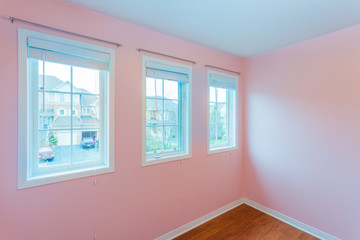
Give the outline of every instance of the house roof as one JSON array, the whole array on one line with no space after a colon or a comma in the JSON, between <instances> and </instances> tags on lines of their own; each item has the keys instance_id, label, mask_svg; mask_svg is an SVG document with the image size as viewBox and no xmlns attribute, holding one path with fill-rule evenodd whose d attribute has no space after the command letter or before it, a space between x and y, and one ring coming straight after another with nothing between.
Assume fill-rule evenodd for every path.
<instances>
[{"instance_id":1,"label":"house roof","mask_svg":"<svg viewBox=\"0 0 360 240\"><path fill-rule=\"evenodd\" d=\"M45 91L49 91L70 92L70 88L71 86L70 82L66 81L65 82L58 78L54 76L45 75ZM74 86L73 87L73 92L78 93L84 93L84 95L82 95L82 106L92 106L99 99L98 96L94 95L88 95L86 94L91 94L90 92L83 88L78 88ZM43 89L44 82L43 75L39 75L39 85L40 89Z\"/></svg>"},{"instance_id":2,"label":"house roof","mask_svg":"<svg viewBox=\"0 0 360 240\"><path fill-rule=\"evenodd\" d=\"M98 96L90 95L82 95L82 106L91 106L100 99L99 98Z\"/></svg>"},{"instance_id":3,"label":"house roof","mask_svg":"<svg viewBox=\"0 0 360 240\"><path fill-rule=\"evenodd\" d=\"M63 81L58 78L54 76L45 75L45 89L48 90L52 90L58 86L64 83ZM39 88L42 89L43 89L44 82L43 75L39 75L38 81L39 83Z\"/></svg>"},{"instance_id":4,"label":"house roof","mask_svg":"<svg viewBox=\"0 0 360 240\"><path fill-rule=\"evenodd\" d=\"M72 125L76 127L81 127L90 126L99 125L99 120L90 116L83 116L79 118L75 117L73 117L72 121ZM54 127L66 127L70 126L71 122L71 117L69 116L61 116L54 120Z\"/></svg>"}]
</instances>

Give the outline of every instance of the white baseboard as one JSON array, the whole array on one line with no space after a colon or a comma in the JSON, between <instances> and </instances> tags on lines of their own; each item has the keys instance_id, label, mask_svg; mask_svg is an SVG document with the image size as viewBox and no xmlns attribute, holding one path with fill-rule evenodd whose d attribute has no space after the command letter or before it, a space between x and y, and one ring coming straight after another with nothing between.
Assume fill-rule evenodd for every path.
<instances>
[{"instance_id":1,"label":"white baseboard","mask_svg":"<svg viewBox=\"0 0 360 240\"><path fill-rule=\"evenodd\" d=\"M155 239L156 240L170 240L181 235L186 232L187 232L204 223L228 211L244 203L245 200L246 199L242 198L238 200L226 205L226 206L220 208L195 220L176 229L170 232Z\"/></svg>"},{"instance_id":2,"label":"white baseboard","mask_svg":"<svg viewBox=\"0 0 360 240\"><path fill-rule=\"evenodd\" d=\"M340 240L340 239L326 233L319 230L287 216L271 209L245 198L244 203L267 214L275 218L279 219L279 220L288 224L302 231L310 234L322 240Z\"/></svg>"},{"instance_id":3,"label":"white baseboard","mask_svg":"<svg viewBox=\"0 0 360 240\"><path fill-rule=\"evenodd\" d=\"M279 219L279 220L288 224L302 231L310 234L322 240L340 240L340 239L319 230L303 223L287 216L271 209L261 205L255 202L245 198L242 198L229 204L199 218L172 231L161 236L154 240L170 240L181 235L210 220L244 203L275 218Z\"/></svg>"}]
</instances>

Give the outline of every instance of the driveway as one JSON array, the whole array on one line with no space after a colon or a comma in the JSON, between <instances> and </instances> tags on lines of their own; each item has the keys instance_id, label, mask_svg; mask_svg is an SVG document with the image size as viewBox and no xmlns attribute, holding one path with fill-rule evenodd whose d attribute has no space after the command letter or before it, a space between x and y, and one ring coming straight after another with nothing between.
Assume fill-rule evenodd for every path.
<instances>
[{"instance_id":1,"label":"driveway","mask_svg":"<svg viewBox=\"0 0 360 240\"><path fill-rule=\"evenodd\" d=\"M48 161L48 165L54 165L66 163L70 163L70 158L68 157L72 154L73 163L74 162L90 161L99 160L100 156L99 148L98 145L94 148L84 148L83 149L81 145L75 145L73 146L56 146L54 149L54 159Z\"/></svg>"}]
</instances>

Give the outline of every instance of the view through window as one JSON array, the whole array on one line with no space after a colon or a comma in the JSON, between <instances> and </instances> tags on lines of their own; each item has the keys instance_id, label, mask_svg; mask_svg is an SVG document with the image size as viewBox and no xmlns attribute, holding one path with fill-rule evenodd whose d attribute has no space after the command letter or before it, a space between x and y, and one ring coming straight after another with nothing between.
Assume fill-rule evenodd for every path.
<instances>
[{"instance_id":1,"label":"view through window","mask_svg":"<svg viewBox=\"0 0 360 240\"><path fill-rule=\"evenodd\" d=\"M189 94L191 74L190 75L191 67L170 62L161 61L157 59L144 57L144 70L145 76L143 84L146 89L144 102L145 106L144 133L146 136L144 143L145 159L143 159L143 165L147 161L153 163L178 159L189 156L190 128L189 111L190 107L189 102Z\"/></svg>"},{"instance_id":2,"label":"view through window","mask_svg":"<svg viewBox=\"0 0 360 240\"><path fill-rule=\"evenodd\" d=\"M181 108L182 102L182 83L175 81L160 79L156 79L148 77L146 80L146 136L146 153L160 153L164 151L176 151L182 149L181 139L182 127L182 113Z\"/></svg>"},{"instance_id":3,"label":"view through window","mask_svg":"<svg viewBox=\"0 0 360 240\"><path fill-rule=\"evenodd\" d=\"M30 59L31 65L38 68L38 107L39 129L38 127L39 166L70 164L77 162L100 161L100 145L103 143L99 142L101 134L99 108L99 90L100 70L78 67L70 65L50 62L34 59ZM88 110L92 114L87 114Z\"/></svg>"},{"instance_id":4,"label":"view through window","mask_svg":"<svg viewBox=\"0 0 360 240\"><path fill-rule=\"evenodd\" d=\"M237 82L237 77L212 71L209 71L209 95L208 130L208 142L210 151L228 150L229 149L236 148L237 143L236 136L236 117L237 113L236 106Z\"/></svg>"},{"instance_id":5,"label":"view through window","mask_svg":"<svg viewBox=\"0 0 360 240\"><path fill-rule=\"evenodd\" d=\"M216 87L210 87L210 146L223 145L227 145L229 140L228 136L229 126L229 118L228 99L231 93L227 90L222 88Z\"/></svg>"}]
</instances>

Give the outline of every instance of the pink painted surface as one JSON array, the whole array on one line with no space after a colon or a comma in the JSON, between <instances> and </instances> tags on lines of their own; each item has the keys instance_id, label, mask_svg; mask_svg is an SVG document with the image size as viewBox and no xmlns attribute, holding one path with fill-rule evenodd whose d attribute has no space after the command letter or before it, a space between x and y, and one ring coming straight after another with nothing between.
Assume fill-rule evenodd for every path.
<instances>
[{"instance_id":1,"label":"pink painted surface","mask_svg":"<svg viewBox=\"0 0 360 240\"><path fill-rule=\"evenodd\" d=\"M0 145L0 239L9 240L79 240L92 239L95 234L102 240L137 239L142 240L155 238L240 198L242 194L241 175L241 148L230 155L226 153L206 155L206 102L207 84L205 64L210 64L243 72L243 61L239 58L176 39L55 0L0 0L0 16L8 15L86 35L122 43L124 46L116 50L116 87L115 164L116 172L98 176L96 189L93 184L93 177L79 179L21 190L17 190L17 64L17 27L44 32L67 37L65 35L19 23L12 24L4 19L0 19L0 99L1 108L0 127L1 132ZM193 134L193 158L181 162L173 162L141 168L141 56L135 48L144 48L194 60L198 63L193 66ZM74 37L70 38L79 40L90 41ZM240 127L238 136L243 136ZM131 138L122 139L123 134Z\"/></svg>"},{"instance_id":2,"label":"pink painted surface","mask_svg":"<svg viewBox=\"0 0 360 240\"><path fill-rule=\"evenodd\" d=\"M359 189L360 177L360 63L360 25L334 33L247 60L247 98L247 151L244 169L245 179L245 197L330 234L345 240L360 239L360 193Z\"/></svg>"}]
</instances>

